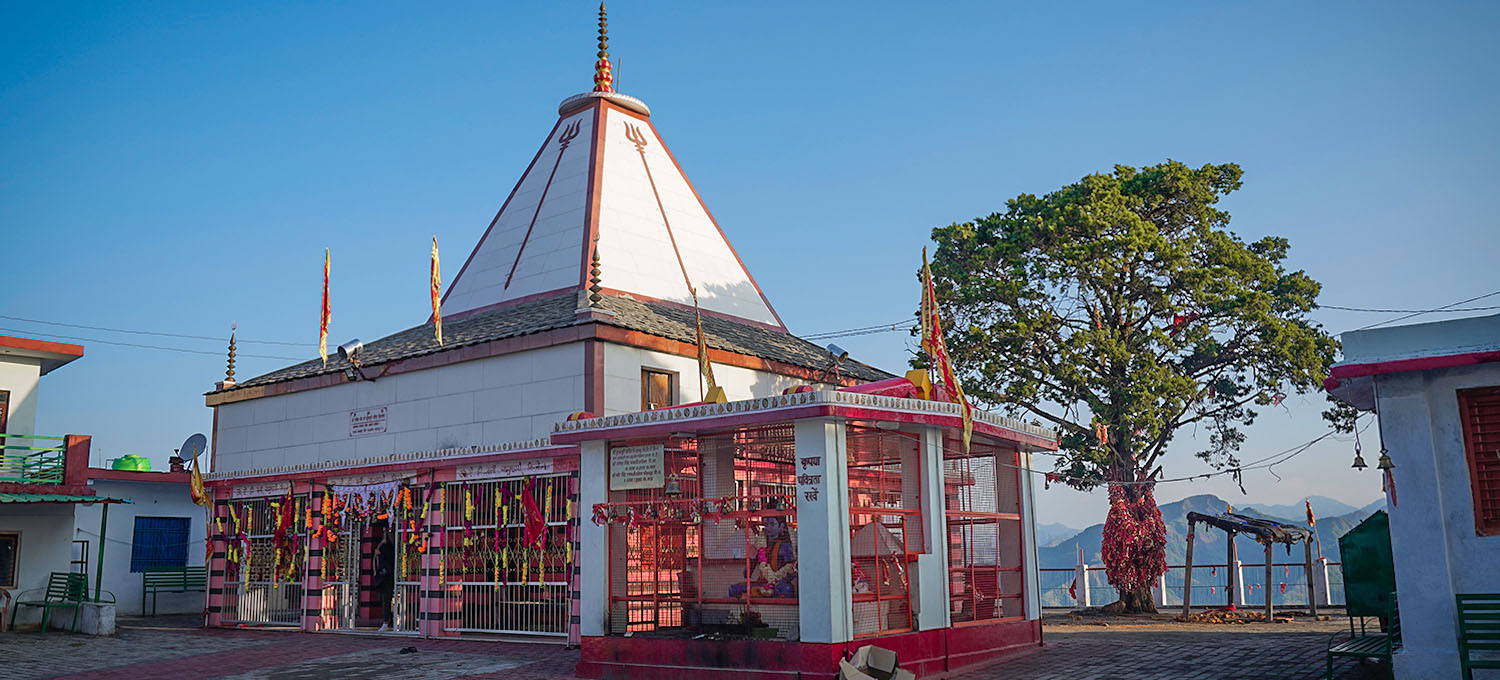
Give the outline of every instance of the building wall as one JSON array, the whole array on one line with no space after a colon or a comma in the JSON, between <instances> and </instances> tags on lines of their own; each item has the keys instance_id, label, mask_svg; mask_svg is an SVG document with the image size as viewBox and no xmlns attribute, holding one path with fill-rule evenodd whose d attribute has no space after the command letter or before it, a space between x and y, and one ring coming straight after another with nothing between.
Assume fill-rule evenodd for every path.
<instances>
[{"instance_id":1,"label":"building wall","mask_svg":"<svg viewBox=\"0 0 1500 680\"><path fill-rule=\"evenodd\" d=\"M1398 677L1458 677L1454 593L1500 592L1500 536L1480 537L1475 532L1471 481L1464 446L1456 392L1461 389L1500 385L1500 365L1489 364L1421 372L1389 374L1377 377L1379 424L1395 466L1392 471L1397 493L1390 515L1393 550L1403 627L1403 649L1396 657Z\"/></svg>"},{"instance_id":2,"label":"building wall","mask_svg":"<svg viewBox=\"0 0 1500 680\"><path fill-rule=\"evenodd\" d=\"M205 565L205 509L192 504L186 484L139 481L93 480L90 484L98 495L128 499L133 503L112 505L109 512L105 550L103 589L114 594L120 616L136 616L141 612L142 574L130 572L134 526L136 516L188 518L190 529L186 550L187 566ZM101 504L77 505L74 517L74 539L90 540L89 570L96 570ZM157 595L157 613L198 613L204 608L205 592Z\"/></svg>"},{"instance_id":3,"label":"building wall","mask_svg":"<svg viewBox=\"0 0 1500 680\"><path fill-rule=\"evenodd\" d=\"M24 596L27 600L44 594L50 573L70 571L73 506L64 504L7 504L0 507L0 532L17 532L21 534L18 552L17 587L12 590L13 599ZM36 608L22 608L18 613L18 622L23 625L41 623L41 610ZM53 614L71 616L71 612L59 614L63 609Z\"/></svg>"},{"instance_id":4,"label":"building wall","mask_svg":"<svg viewBox=\"0 0 1500 680\"><path fill-rule=\"evenodd\" d=\"M10 391L8 420L6 430L11 433L28 434L36 434L34 427L37 410L38 392L37 388L40 376L40 360L32 358L5 355L0 357L0 390ZM36 445L44 445L41 441Z\"/></svg>"},{"instance_id":5,"label":"building wall","mask_svg":"<svg viewBox=\"0 0 1500 680\"><path fill-rule=\"evenodd\" d=\"M641 372L643 368L661 369L677 373L677 404L700 402L699 366L696 357L687 357L611 343L604 343L604 415L613 415L641 411ZM713 367L716 382L724 388L729 401L777 395L787 388L807 384L805 380L763 371L715 363Z\"/></svg>"},{"instance_id":6,"label":"building wall","mask_svg":"<svg viewBox=\"0 0 1500 680\"><path fill-rule=\"evenodd\" d=\"M585 391L583 343L560 345L316 389L220 405L214 471L227 472L311 462L326 462L406 452L519 441L548 436L554 423L583 408ZM385 433L351 435L351 413L385 407Z\"/></svg>"}]
</instances>

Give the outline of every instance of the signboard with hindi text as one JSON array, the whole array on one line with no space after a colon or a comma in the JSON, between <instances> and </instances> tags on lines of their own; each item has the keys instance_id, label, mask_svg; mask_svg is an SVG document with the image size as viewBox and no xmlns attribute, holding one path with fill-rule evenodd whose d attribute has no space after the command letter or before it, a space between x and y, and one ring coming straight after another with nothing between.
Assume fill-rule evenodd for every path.
<instances>
[{"instance_id":1,"label":"signboard with hindi text","mask_svg":"<svg viewBox=\"0 0 1500 680\"><path fill-rule=\"evenodd\" d=\"M609 487L611 491L635 489L661 488L664 484L665 471L664 458L665 446L660 444L642 446L616 447L610 450L609 462L610 478Z\"/></svg>"}]
</instances>

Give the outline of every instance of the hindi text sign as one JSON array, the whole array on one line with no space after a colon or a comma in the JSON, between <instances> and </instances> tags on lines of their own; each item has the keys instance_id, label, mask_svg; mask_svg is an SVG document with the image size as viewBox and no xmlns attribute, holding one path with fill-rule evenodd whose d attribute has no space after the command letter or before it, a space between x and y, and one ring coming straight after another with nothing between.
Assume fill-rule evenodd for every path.
<instances>
[{"instance_id":1,"label":"hindi text sign","mask_svg":"<svg viewBox=\"0 0 1500 680\"><path fill-rule=\"evenodd\" d=\"M642 446L616 447L610 450L609 462L611 491L634 489L661 488L664 484L665 471L664 458L665 446L660 444Z\"/></svg>"}]
</instances>

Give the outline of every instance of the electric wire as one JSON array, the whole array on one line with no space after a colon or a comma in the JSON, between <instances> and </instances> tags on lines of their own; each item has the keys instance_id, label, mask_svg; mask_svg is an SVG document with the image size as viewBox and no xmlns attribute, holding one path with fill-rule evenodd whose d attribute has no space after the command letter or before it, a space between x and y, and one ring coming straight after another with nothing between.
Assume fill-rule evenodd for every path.
<instances>
[{"instance_id":1,"label":"electric wire","mask_svg":"<svg viewBox=\"0 0 1500 680\"><path fill-rule=\"evenodd\" d=\"M205 336L155 331L125 329L50 321L6 315L0 315L0 319L64 327L132 334L182 338L188 339L211 340L225 342L228 338L221 336ZM310 347L310 343L304 343L236 338L237 343L246 344L264 344L301 347Z\"/></svg>"},{"instance_id":2,"label":"electric wire","mask_svg":"<svg viewBox=\"0 0 1500 680\"><path fill-rule=\"evenodd\" d=\"M1500 289L1489 293L1477 296L1456 302L1431 310L1426 310L1410 313L1403 316L1379 322L1361 327L1353 330L1365 330L1405 320L1430 313L1439 312L1443 312L1460 305L1495 296L1500 294Z\"/></svg>"},{"instance_id":3,"label":"electric wire","mask_svg":"<svg viewBox=\"0 0 1500 680\"><path fill-rule=\"evenodd\" d=\"M54 338L145 349L215 356L224 356L226 352L218 351L200 350L114 341L50 333L41 333L41 335ZM236 357L242 357L300 361L304 360L296 357L273 355L247 354L237 352ZM0 331L15 333L24 333L28 335L38 335L34 332L0 327Z\"/></svg>"}]
</instances>

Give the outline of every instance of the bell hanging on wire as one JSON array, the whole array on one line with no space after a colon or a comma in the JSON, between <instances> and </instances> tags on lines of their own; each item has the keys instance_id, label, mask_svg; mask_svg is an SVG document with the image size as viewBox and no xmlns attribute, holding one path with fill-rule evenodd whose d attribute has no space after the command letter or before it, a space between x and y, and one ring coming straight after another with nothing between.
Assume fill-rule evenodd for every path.
<instances>
[{"instance_id":1,"label":"bell hanging on wire","mask_svg":"<svg viewBox=\"0 0 1500 680\"><path fill-rule=\"evenodd\" d=\"M663 492L666 496L675 498L681 496L683 492L679 476L675 473L668 478Z\"/></svg>"},{"instance_id":2,"label":"bell hanging on wire","mask_svg":"<svg viewBox=\"0 0 1500 680\"><path fill-rule=\"evenodd\" d=\"M1382 448L1380 456L1376 467L1380 470L1385 471L1395 468L1393 462L1386 449Z\"/></svg>"},{"instance_id":3,"label":"bell hanging on wire","mask_svg":"<svg viewBox=\"0 0 1500 680\"><path fill-rule=\"evenodd\" d=\"M1368 467L1362 456L1362 452L1360 444L1357 437L1357 431L1356 434L1355 458L1351 466L1353 469L1362 470Z\"/></svg>"}]
</instances>

